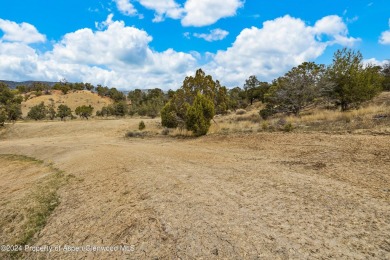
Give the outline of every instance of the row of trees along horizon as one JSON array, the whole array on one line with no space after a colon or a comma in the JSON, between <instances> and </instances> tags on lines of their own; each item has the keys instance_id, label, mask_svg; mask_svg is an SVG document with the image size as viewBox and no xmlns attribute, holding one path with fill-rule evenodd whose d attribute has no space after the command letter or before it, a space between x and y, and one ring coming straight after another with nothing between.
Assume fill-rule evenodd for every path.
<instances>
[{"instance_id":1,"label":"row of trees along horizon","mask_svg":"<svg viewBox=\"0 0 390 260\"><path fill-rule=\"evenodd\" d=\"M21 118L21 104L23 100L22 93L26 101L33 92L36 96L43 95L50 95L52 90L59 90L66 94L70 91L85 90L95 92L100 96L110 98L115 102L96 112L96 116L101 117L134 115L154 117L160 116L164 127L172 128L181 127L191 131L197 136L206 134L215 114L225 114L229 111L248 107L256 101L262 101L266 106L258 112L264 120L278 113L299 115L302 110L311 106L325 105L330 109L338 108L342 111L359 108L362 103L371 99L382 91L390 91L390 61L381 66L369 64L363 65L363 55L358 51L345 48L334 52L333 61L329 66L312 62L304 62L270 83L259 81L255 75L251 76L243 83L243 88L237 87L228 89L201 69L196 70L195 76L190 76L185 78L181 87L175 91L171 90L165 92L158 88L143 91L139 89L132 90L126 95L115 88L104 87L100 85L94 86L89 83L69 83L65 81L50 86L46 84L37 82L29 86L17 86L15 90L11 90L4 84L0 84L0 125L7 121L14 121ZM57 117L63 120L74 117L69 107L65 105L58 106L56 111L53 103L46 105L42 103L31 108L27 117L36 120L49 119L53 120ZM76 115L86 119L92 116L94 108L90 105L82 105L75 110Z\"/></svg>"}]
</instances>

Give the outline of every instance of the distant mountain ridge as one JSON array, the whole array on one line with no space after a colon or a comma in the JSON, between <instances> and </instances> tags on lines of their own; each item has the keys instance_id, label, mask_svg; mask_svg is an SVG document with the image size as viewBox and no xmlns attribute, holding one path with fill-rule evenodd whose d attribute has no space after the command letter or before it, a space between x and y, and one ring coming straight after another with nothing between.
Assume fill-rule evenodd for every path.
<instances>
[{"instance_id":1,"label":"distant mountain ridge","mask_svg":"<svg viewBox=\"0 0 390 260\"><path fill-rule=\"evenodd\" d=\"M18 82L14 81L0 80L0 83L4 83L4 84L8 85L8 87L12 89L16 89L17 86L23 85L28 87L34 83L40 83L47 84L51 87L52 87L57 83L61 83L59 82L40 81L32 81L34 80ZM127 96L130 91L133 91L131 90L123 90L119 89L117 90L123 93ZM141 89L141 91L145 93L152 89ZM168 91L163 91L166 92Z\"/></svg>"},{"instance_id":2,"label":"distant mountain ridge","mask_svg":"<svg viewBox=\"0 0 390 260\"><path fill-rule=\"evenodd\" d=\"M9 88L14 89L18 86L21 85L29 86L33 84L34 83L42 83L47 84L52 87L55 84L59 82L38 81L27 81L19 82L3 80L0 80L0 83L4 83L4 84L8 85Z\"/></svg>"}]
</instances>

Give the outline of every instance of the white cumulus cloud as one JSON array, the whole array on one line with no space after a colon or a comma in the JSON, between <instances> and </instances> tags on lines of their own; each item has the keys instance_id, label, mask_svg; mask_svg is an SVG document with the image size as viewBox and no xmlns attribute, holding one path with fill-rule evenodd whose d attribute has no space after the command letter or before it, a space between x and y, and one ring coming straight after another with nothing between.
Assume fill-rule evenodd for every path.
<instances>
[{"instance_id":1,"label":"white cumulus cloud","mask_svg":"<svg viewBox=\"0 0 390 260\"><path fill-rule=\"evenodd\" d=\"M348 37L348 30L347 26L343 21L341 17L335 15L331 15L322 18L316 22L313 28L313 31L320 40L321 40L323 36L329 37L329 36L333 37L333 40L329 41L328 40L328 44L339 44L345 46L353 46L356 42L360 40L352 37Z\"/></svg>"},{"instance_id":2,"label":"white cumulus cloud","mask_svg":"<svg viewBox=\"0 0 390 260\"><path fill-rule=\"evenodd\" d=\"M224 30L217 28L219 29L214 29L209 32L211 33L206 34L202 33L204 34L194 33L193 35L198 38L202 38L207 41L211 42L214 41L223 40L229 33L228 31Z\"/></svg>"},{"instance_id":3,"label":"white cumulus cloud","mask_svg":"<svg viewBox=\"0 0 390 260\"><path fill-rule=\"evenodd\" d=\"M119 11L123 14L129 16L133 16L137 14L137 11L132 3L131 4L129 0L114 0Z\"/></svg>"},{"instance_id":4,"label":"white cumulus cloud","mask_svg":"<svg viewBox=\"0 0 390 260\"><path fill-rule=\"evenodd\" d=\"M173 19L180 19L183 26L194 26L198 27L211 25L223 18L236 15L238 9L244 6L244 0L187 0L184 4L180 4L173 0L162 0L158 1L152 0L137 0L138 3L144 7L155 12L154 22L159 22L164 21L166 17ZM118 10L125 15L133 16L138 13L133 4L128 0L113 0L116 2Z\"/></svg>"},{"instance_id":5,"label":"white cumulus cloud","mask_svg":"<svg viewBox=\"0 0 390 260\"><path fill-rule=\"evenodd\" d=\"M88 28L81 29L64 35L62 39L53 45L53 49L44 53L41 53L24 42L0 42L0 79L17 80L44 80L55 81L64 78L72 82L89 82L95 84L101 84L122 89L139 88L159 88L166 89L179 87L183 79L196 69L196 59L192 54L180 52L170 49L160 52L154 51L149 45L153 38L145 31L134 27L127 26L121 21L113 21L110 14L106 21L98 24L100 29L95 31Z\"/></svg>"},{"instance_id":6,"label":"white cumulus cloud","mask_svg":"<svg viewBox=\"0 0 390 260\"><path fill-rule=\"evenodd\" d=\"M182 20L182 25L187 26L205 26L213 24L222 18L234 16L239 8L243 7L245 1L237 0L187 0L184 6L186 13Z\"/></svg>"},{"instance_id":7,"label":"white cumulus cloud","mask_svg":"<svg viewBox=\"0 0 390 260\"><path fill-rule=\"evenodd\" d=\"M230 87L241 86L250 75L257 75L260 80L269 81L283 74L294 66L298 65L304 61L311 61L321 56L327 47L333 45L349 46L359 40L348 35L347 27L339 17L332 16L322 18L311 26L300 19L287 16L264 22L261 28L255 27L243 29L229 48L212 53L201 54L194 52L185 53L170 49L163 51L155 51L150 45L153 39L146 31L130 26L126 26L123 21L114 21L110 14L105 22L97 23L97 30L86 28L65 34L60 41L54 43L52 49L43 53L31 46L25 41L10 41L0 40L0 79L17 80L45 80L54 81L64 78L72 82L89 82L93 84L101 84L122 89L147 88L175 89L181 86L182 82L185 77L194 73L197 68L202 67L205 72L220 80L222 84ZM210 40L224 37L226 33L221 30L205 34L201 37ZM41 35L36 29L35 35Z\"/></svg>"},{"instance_id":8,"label":"white cumulus cloud","mask_svg":"<svg viewBox=\"0 0 390 260\"><path fill-rule=\"evenodd\" d=\"M143 63L147 60L149 50L148 45L152 38L145 31L132 27L125 26L124 22L118 21L110 23L105 31L94 31L88 28L82 29L75 32L66 34L61 41L54 45L54 48L51 54L56 60L82 64L99 65L116 64L121 63L139 65Z\"/></svg>"},{"instance_id":9,"label":"white cumulus cloud","mask_svg":"<svg viewBox=\"0 0 390 260\"><path fill-rule=\"evenodd\" d=\"M15 42L32 43L45 42L46 40L46 36L42 34L40 34L36 28L32 25L27 23L16 24L18 23L12 21L0 19L0 30L2 30L4 34L2 38L1 39L5 41Z\"/></svg>"},{"instance_id":10,"label":"white cumulus cloud","mask_svg":"<svg viewBox=\"0 0 390 260\"><path fill-rule=\"evenodd\" d=\"M390 43L390 28L389 30L382 32L381 37L380 35L379 43L385 45L389 45ZM390 26L390 18L389 20L389 28Z\"/></svg>"},{"instance_id":11,"label":"white cumulus cloud","mask_svg":"<svg viewBox=\"0 0 390 260\"><path fill-rule=\"evenodd\" d=\"M113 16L114 16L113 14L109 14L106 20L102 22L95 22L95 27L100 30L103 30L113 23Z\"/></svg>"},{"instance_id":12,"label":"white cumulus cloud","mask_svg":"<svg viewBox=\"0 0 390 260\"><path fill-rule=\"evenodd\" d=\"M183 15L184 9L177 3L173 0L162 0L158 1L152 0L139 0L139 3L146 8L150 9L155 11L155 17L153 21L156 22L160 22L164 20L166 16L167 17L174 19L180 19Z\"/></svg>"},{"instance_id":13,"label":"white cumulus cloud","mask_svg":"<svg viewBox=\"0 0 390 260\"><path fill-rule=\"evenodd\" d=\"M367 59L363 60L363 64L365 65L369 65L380 66L382 67L390 61L388 60L384 60L380 61L375 58L369 58L371 59Z\"/></svg>"},{"instance_id":14,"label":"white cumulus cloud","mask_svg":"<svg viewBox=\"0 0 390 260\"><path fill-rule=\"evenodd\" d=\"M10 79L8 80L18 79L23 77L27 74L32 74L36 73L37 69L37 65L38 55L34 49L27 45L27 43L13 42L0 42L0 79Z\"/></svg>"},{"instance_id":15,"label":"white cumulus cloud","mask_svg":"<svg viewBox=\"0 0 390 260\"><path fill-rule=\"evenodd\" d=\"M262 28L253 27L244 29L237 37L234 43L226 50L217 52L207 66L207 69L213 72L216 77L223 79L228 86L242 85L245 79L252 75L258 75L260 80L269 81L281 75L294 66L296 66L305 61L313 60L320 56L328 46L336 44L348 46L359 40L348 36L347 28L340 18L333 16L323 18L316 22L314 26L310 26L300 19L286 15L277 19L264 22Z\"/></svg>"}]
</instances>

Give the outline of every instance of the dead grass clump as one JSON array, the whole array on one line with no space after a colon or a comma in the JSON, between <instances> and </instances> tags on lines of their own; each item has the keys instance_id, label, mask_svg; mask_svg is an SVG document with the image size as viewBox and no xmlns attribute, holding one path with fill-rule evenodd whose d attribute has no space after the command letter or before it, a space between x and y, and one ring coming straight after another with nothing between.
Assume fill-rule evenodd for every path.
<instances>
[{"instance_id":1,"label":"dead grass clump","mask_svg":"<svg viewBox=\"0 0 390 260\"><path fill-rule=\"evenodd\" d=\"M291 132L296 128L291 121L290 121L285 118L273 118L275 119L263 121L261 125L261 128L258 129L258 132L265 131L272 132L276 131Z\"/></svg>"},{"instance_id":2,"label":"dead grass clump","mask_svg":"<svg viewBox=\"0 0 390 260\"><path fill-rule=\"evenodd\" d=\"M141 138L145 137L147 133L146 132L136 131L130 131L126 133L125 137L130 138Z\"/></svg>"},{"instance_id":3,"label":"dead grass clump","mask_svg":"<svg viewBox=\"0 0 390 260\"><path fill-rule=\"evenodd\" d=\"M177 137L193 137L193 135L192 131L187 130L184 128L175 128L177 129L173 129L170 133L170 136Z\"/></svg>"},{"instance_id":4,"label":"dead grass clump","mask_svg":"<svg viewBox=\"0 0 390 260\"><path fill-rule=\"evenodd\" d=\"M257 110L248 111L242 115L232 114L217 118L218 124L212 124L209 133L214 134L243 133L247 133L255 130L260 131L282 131L287 132L296 131L352 131L365 129L386 128L390 123L390 106L380 105L371 105L354 110L343 112L337 110L323 109L318 108L302 112L299 117L293 116L286 116L282 114L277 114L266 120L262 120L259 115Z\"/></svg>"},{"instance_id":5,"label":"dead grass clump","mask_svg":"<svg viewBox=\"0 0 390 260\"><path fill-rule=\"evenodd\" d=\"M237 116L235 119L235 121L239 122L244 121L248 121L254 123L260 123L261 119L259 115L254 113L252 113L250 114L241 116Z\"/></svg>"},{"instance_id":6,"label":"dead grass clump","mask_svg":"<svg viewBox=\"0 0 390 260\"><path fill-rule=\"evenodd\" d=\"M170 131L169 128L164 128L161 132L161 134L165 136L169 135Z\"/></svg>"},{"instance_id":7,"label":"dead grass clump","mask_svg":"<svg viewBox=\"0 0 390 260\"><path fill-rule=\"evenodd\" d=\"M306 113L302 113L300 117L291 116L287 118L287 121L291 122L295 125L299 125L301 129L319 131L352 131L362 129L369 129L384 126L390 121L381 115L390 115L390 106L373 104L371 105L367 105L358 109L342 112L338 110L334 110L316 109ZM375 119L380 118L379 121Z\"/></svg>"},{"instance_id":8,"label":"dead grass clump","mask_svg":"<svg viewBox=\"0 0 390 260\"><path fill-rule=\"evenodd\" d=\"M246 114L247 111L243 109L239 109L237 110L236 111L236 115L242 115Z\"/></svg>"}]
</instances>

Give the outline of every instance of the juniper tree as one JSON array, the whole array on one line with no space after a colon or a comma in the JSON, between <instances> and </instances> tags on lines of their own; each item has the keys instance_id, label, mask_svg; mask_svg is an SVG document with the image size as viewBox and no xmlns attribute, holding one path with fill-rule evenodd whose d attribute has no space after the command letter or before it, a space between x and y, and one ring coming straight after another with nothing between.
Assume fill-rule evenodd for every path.
<instances>
[{"instance_id":1,"label":"juniper tree","mask_svg":"<svg viewBox=\"0 0 390 260\"><path fill-rule=\"evenodd\" d=\"M383 78L378 67L371 65L364 66L362 54L358 51L356 52L350 49L344 48L344 49L336 51L333 58L333 63L327 68L327 79L330 83L325 90L326 94L336 106L340 106L342 111L345 111L352 107L358 107L363 102L369 100L379 93L382 87Z\"/></svg>"},{"instance_id":2,"label":"juniper tree","mask_svg":"<svg viewBox=\"0 0 390 260\"><path fill-rule=\"evenodd\" d=\"M72 116L72 112L70 108L67 106L62 104L58 106L57 111L57 116L60 117L61 121L64 121L66 117L68 117Z\"/></svg>"}]
</instances>

